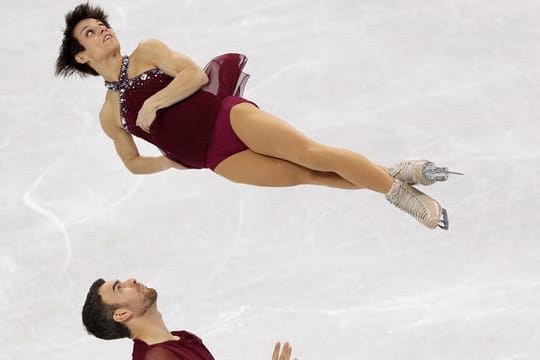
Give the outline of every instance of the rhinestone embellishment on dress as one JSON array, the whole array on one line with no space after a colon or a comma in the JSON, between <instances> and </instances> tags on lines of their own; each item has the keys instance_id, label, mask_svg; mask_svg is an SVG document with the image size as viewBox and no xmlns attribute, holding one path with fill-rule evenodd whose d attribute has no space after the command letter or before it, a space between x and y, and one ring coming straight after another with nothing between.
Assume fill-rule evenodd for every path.
<instances>
[{"instance_id":1,"label":"rhinestone embellishment on dress","mask_svg":"<svg viewBox=\"0 0 540 360\"><path fill-rule=\"evenodd\" d=\"M120 70L119 81L113 82L105 81L105 85L108 89L119 92L120 104L120 120L123 128L129 133L128 125L126 119L126 103L125 94L126 90L139 88L143 86L145 81L155 78L157 78L164 74L160 69L151 69L133 78L127 78L127 72L129 61L129 56L123 56Z\"/></svg>"}]
</instances>

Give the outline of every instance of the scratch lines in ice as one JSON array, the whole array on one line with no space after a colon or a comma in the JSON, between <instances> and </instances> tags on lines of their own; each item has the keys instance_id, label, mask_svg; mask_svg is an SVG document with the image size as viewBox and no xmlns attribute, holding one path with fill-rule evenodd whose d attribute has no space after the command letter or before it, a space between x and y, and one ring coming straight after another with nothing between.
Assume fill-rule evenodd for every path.
<instances>
[{"instance_id":1,"label":"scratch lines in ice","mask_svg":"<svg viewBox=\"0 0 540 360\"><path fill-rule=\"evenodd\" d=\"M68 148L47 167L36 180L30 188L23 194L23 203L32 210L45 217L61 234L64 241L65 251L65 259L59 276L63 275L66 271L70 263L72 254L70 237L65 224L54 212L48 209L33 198L33 194L39 187L44 179L53 171L56 166L67 158L76 145L78 145L87 133L87 129L92 121L92 117L87 113L81 111L81 115L85 119L84 124L80 132Z\"/></svg>"}]
</instances>

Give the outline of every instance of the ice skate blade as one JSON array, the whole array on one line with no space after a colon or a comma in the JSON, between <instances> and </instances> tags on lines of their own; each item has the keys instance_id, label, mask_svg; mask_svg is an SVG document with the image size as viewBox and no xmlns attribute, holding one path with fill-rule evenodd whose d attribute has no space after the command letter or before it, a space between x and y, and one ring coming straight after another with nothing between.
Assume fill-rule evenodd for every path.
<instances>
[{"instance_id":1,"label":"ice skate blade","mask_svg":"<svg viewBox=\"0 0 540 360\"><path fill-rule=\"evenodd\" d=\"M426 178L432 181L446 181L450 174L457 175L464 175L463 173L457 172L449 171L447 167L436 167L433 162L427 162L424 166L422 172Z\"/></svg>"},{"instance_id":2,"label":"ice skate blade","mask_svg":"<svg viewBox=\"0 0 540 360\"><path fill-rule=\"evenodd\" d=\"M442 219L441 219L439 224L438 227L444 230L448 230L449 228L449 224L448 217L446 209L442 208Z\"/></svg>"}]
</instances>

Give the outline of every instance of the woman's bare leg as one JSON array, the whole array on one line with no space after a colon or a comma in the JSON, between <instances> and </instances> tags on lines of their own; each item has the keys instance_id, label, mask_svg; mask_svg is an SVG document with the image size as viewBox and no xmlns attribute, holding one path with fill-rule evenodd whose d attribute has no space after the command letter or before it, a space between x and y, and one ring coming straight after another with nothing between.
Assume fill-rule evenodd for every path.
<instances>
[{"instance_id":1,"label":"woman's bare leg","mask_svg":"<svg viewBox=\"0 0 540 360\"><path fill-rule=\"evenodd\" d=\"M292 186L304 184L320 185L345 189L358 189L361 188L351 183L334 173L317 171L306 168L288 161L256 153L250 150L246 150L233 155L222 161L214 170L214 172L234 182L262 186L280 187L287 186Z\"/></svg>"},{"instance_id":2,"label":"woman's bare leg","mask_svg":"<svg viewBox=\"0 0 540 360\"><path fill-rule=\"evenodd\" d=\"M271 114L265 112L248 103L242 103L232 108L231 115L231 124L238 137L254 152L288 161L306 168L320 172L335 173L358 188L367 188L385 194L389 191L393 183L394 179L378 166L361 155L352 151L328 146L313 141L284 121Z\"/></svg>"}]
</instances>

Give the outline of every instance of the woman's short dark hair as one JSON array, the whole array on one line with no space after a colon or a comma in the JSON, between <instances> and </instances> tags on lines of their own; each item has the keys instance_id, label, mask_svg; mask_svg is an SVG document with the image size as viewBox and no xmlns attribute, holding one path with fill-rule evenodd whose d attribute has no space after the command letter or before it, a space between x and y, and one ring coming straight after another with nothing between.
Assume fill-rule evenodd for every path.
<instances>
[{"instance_id":1,"label":"woman's short dark hair","mask_svg":"<svg viewBox=\"0 0 540 360\"><path fill-rule=\"evenodd\" d=\"M74 27L81 21L85 19L91 18L99 20L109 28L108 18L103 9L97 6L93 6L88 3L84 3L79 5L65 15L66 26L63 34L63 38L56 64L56 70L54 74L66 77L76 73L82 76L93 75L97 77L98 73L88 65L79 63L75 59L75 55L85 49L73 35Z\"/></svg>"},{"instance_id":2,"label":"woman's short dark hair","mask_svg":"<svg viewBox=\"0 0 540 360\"><path fill-rule=\"evenodd\" d=\"M82 320L84 325L89 333L99 338L107 340L123 338L132 336L129 330L125 325L115 321L113 318L113 314L117 307L116 305L109 305L104 303L100 294L99 293L99 288L106 282L102 279L97 279L91 286L87 295L82 311Z\"/></svg>"}]
</instances>

